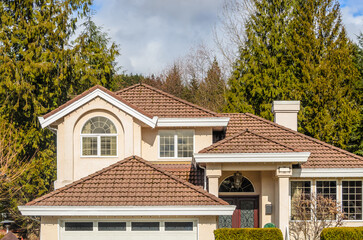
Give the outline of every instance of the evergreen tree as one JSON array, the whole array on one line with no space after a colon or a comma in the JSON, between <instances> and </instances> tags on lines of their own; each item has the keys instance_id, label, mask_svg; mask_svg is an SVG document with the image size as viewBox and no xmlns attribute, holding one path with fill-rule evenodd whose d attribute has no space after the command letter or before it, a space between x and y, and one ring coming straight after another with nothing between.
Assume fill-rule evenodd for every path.
<instances>
[{"instance_id":1,"label":"evergreen tree","mask_svg":"<svg viewBox=\"0 0 363 240\"><path fill-rule=\"evenodd\" d=\"M297 0L292 15L292 20L289 29L289 39L287 47L291 65L298 84L297 89L299 92L302 108L299 115L299 131L311 136L342 148L346 148L353 128L359 119L357 97L358 72L352 58L354 51L353 45L348 39L344 27L342 26L340 9L338 1L333 0Z\"/></svg>"},{"instance_id":2,"label":"evergreen tree","mask_svg":"<svg viewBox=\"0 0 363 240\"><path fill-rule=\"evenodd\" d=\"M356 103L357 93L358 74L351 57L353 50L352 45L347 38L344 28L341 23L341 16L338 3L333 0L299 0L293 1L259 0L253 0L256 10L247 24L247 39L244 47L240 50L241 56L236 64L234 73L229 82L229 89L227 95L228 102L226 110L232 112L251 112L272 121L271 106L272 100L301 100L302 109L299 114L299 131L303 133L343 148L346 147L352 128L358 120L357 101Z\"/></svg>"},{"instance_id":3,"label":"evergreen tree","mask_svg":"<svg viewBox=\"0 0 363 240\"><path fill-rule=\"evenodd\" d=\"M196 94L197 104L213 111L221 112L225 104L224 92L225 90L225 84L224 80L221 75L221 70L216 59L215 59L209 69L206 77L200 84Z\"/></svg>"},{"instance_id":4,"label":"evergreen tree","mask_svg":"<svg viewBox=\"0 0 363 240\"><path fill-rule=\"evenodd\" d=\"M358 97L357 100L359 102L360 114L359 113L360 118L360 122L353 127L353 133L352 133L348 147L349 151L353 152L359 155L363 156L363 33L361 33L358 37L358 44L356 45L354 59L357 67L359 71L360 80L359 83L357 90Z\"/></svg>"},{"instance_id":5,"label":"evergreen tree","mask_svg":"<svg viewBox=\"0 0 363 240\"><path fill-rule=\"evenodd\" d=\"M246 24L246 40L243 47L240 50L240 57L237 61L232 75L229 81L229 89L226 94L227 100L227 105L225 110L229 112L250 112L261 116L267 119L272 119L271 108L272 100L289 100L295 98L292 81L293 77L287 65L286 50L286 39L287 29L289 22L289 13L291 10L291 1L277 0L251 0L255 7L255 11Z\"/></svg>"},{"instance_id":6,"label":"evergreen tree","mask_svg":"<svg viewBox=\"0 0 363 240\"><path fill-rule=\"evenodd\" d=\"M171 69L168 70L166 74L165 79L162 86L162 90L171 94L178 97L183 98L185 93L185 90L182 79L182 75L181 68L176 64L174 64Z\"/></svg>"},{"instance_id":7,"label":"evergreen tree","mask_svg":"<svg viewBox=\"0 0 363 240\"><path fill-rule=\"evenodd\" d=\"M108 85L115 70L113 60L117 54L115 46L106 48L106 38L97 27L89 22L86 29L76 41L73 47L70 42L77 23L77 18L82 17L89 13L90 0L24 0L22 1L1 1L0 6L0 111L1 120L11 124L17 131L23 147L18 159L30 159L31 156L36 155L32 160L32 168L23 175L17 183L22 187L15 198L11 198L5 203L7 210L17 214L17 205L25 203L39 196L43 195L51 189L55 176L55 135L47 129L41 129L37 117L49 112L90 86L95 84ZM24 218L25 226L33 226L29 218Z\"/></svg>"}]
</instances>

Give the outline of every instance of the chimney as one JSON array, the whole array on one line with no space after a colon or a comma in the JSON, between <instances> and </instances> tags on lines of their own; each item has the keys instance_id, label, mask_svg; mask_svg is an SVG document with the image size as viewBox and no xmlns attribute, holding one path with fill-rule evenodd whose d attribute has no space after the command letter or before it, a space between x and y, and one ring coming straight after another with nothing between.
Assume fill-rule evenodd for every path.
<instances>
[{"instance_id":1,"label":"chimney","mask_svg":"<svg viewBox=\"0 0 363 240\"><path fill-rule=\"evenodd\" d=\"M274 115L274 122L280 125L284 126L293 130L297 131L297 115L300 109L300 101L273 101L272 108L272 112Z\"/></svg>"}]
</instances>

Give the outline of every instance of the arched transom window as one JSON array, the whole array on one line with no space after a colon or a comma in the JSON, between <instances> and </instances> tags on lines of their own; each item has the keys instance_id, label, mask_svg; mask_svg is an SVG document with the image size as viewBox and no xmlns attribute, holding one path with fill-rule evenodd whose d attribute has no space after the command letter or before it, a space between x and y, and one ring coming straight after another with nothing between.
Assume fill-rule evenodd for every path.
<instances>
[{"instance_id":1,"label":"arched transom window","mask_svg":"<svg viewBox=\"0 0 363 240\"><path fill-rule=\"evenodd\" d=\"M246 178L241 175L242 174L238 175L240 173L237 173L232 176L225 179L221 184L219 190L219 192L254 192L254 188L251 182Z\"/></svg>"},{"instance_id":2,"label":"arched transom window","mask_svg":"<svg viewBox=\"0 0 363 240\"><path fill-rule=\"evenodd\" d=\"M81 134L82 156L117 156L117 133L115 125L108 119L102 116L98 116L90 119L85 123L82 129Z\"/></svg>"}]
</instances>

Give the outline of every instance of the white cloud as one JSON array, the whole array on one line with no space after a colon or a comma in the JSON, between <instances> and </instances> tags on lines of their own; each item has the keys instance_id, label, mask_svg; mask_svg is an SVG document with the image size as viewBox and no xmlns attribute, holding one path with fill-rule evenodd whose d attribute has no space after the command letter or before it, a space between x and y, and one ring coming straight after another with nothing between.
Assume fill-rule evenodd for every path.
<instances>
[{"instance_id":1,"label":"white cloud","mask_svg":"<svg viewBox=\"0 0 363 240\"><path fill-rule=\"evenodd\" d=\"M121 55L118 60L120 66L128 72L145 74L158 73L164 67L170 64L177 58L185 55L192 46L202 41L212 41L212 29L217 20L218 10L222 2L221 0L185 0L181 1L177 0L135 0L131 1L127 0L111 0L107 1L97 0L95 3L97 11L94 19L97 24L103 26L109 33L113 41L120 45L121 51Z\"/></svg>"},{"instance_id":2,"label":"white cloud","mask_svg":"<svg viewBox=\"0 0 363 240\"><path fill-rule=\"evenodd\" d=\"M363 12L359 11L359 8L356 7L346 6L342 8L343 24L345 25L348 35L353 41L357 41L357 35L358 35L362 32L363 34Z\"/></svg>"}]
</instances>

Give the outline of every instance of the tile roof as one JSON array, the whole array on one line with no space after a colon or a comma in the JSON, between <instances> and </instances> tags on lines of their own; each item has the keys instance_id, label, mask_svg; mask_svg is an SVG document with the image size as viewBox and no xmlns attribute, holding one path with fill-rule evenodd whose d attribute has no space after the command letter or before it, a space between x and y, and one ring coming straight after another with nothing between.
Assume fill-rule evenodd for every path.
<instances>
[{"instance_id":1,"label":"tile roof","mask_svg":"<svg viewBox=\"0 0 363 240\"><path fill-rule=\"evenodd\" d=\"M291 152L302 152L299 150L293 148L264 136L254 133L247 129L240 132L230 136L200 151L199 153L268 153Z\"/></svg>"},{"instance_id":2,"label":"tile roof","mask_svg":"<svg viewBox=\"0 0 363 240\"><path fill-rule=\"evenodd\" d=\"M18 240L18 236L17 238L13 233L9 231L3 238L0 239L5 240Z\"/></svg>"},{"instance_id":3,"label":"tile roof","mask_svg":"<svg viewBox=\"0 0 363 240\"><path fill-rule=\"evenodd\" d=\"M97 172L54 191L28 203L25 205L42 206L154 206L185 205L189 206L198 205L228 205L228 203L218 198L197 186L183 180L140 158L141 157L131 156Z\"/></svg>"},{"instance_id":4,"label":"tile roof","mask_svg":"<svg viewBox=\"0 0 363 240\"><path fill-rule=\"evenodd\" d=\"M116 93L118 96L142 109L152 115L164 118L184 118L215 117L219 117L220 115L207 109L198 106L176 97L172 95L150 86L146 84L137 84L130 87L121 90Z\"/></svg>"},{"instance_id":5,"label":"tile roof","mask_svg":"<svg viewBox=\"0 0 363 240\"><path fill-rule=\"evenodd\" d=\"M181 179L193 184L194 185L201 187L204 185L204 170L200 168L196 168L193 164L153 164L156 166L166 171L167 171Z\"/></svg>"},{"instance_id":6,"label":"tile roof","mask_svg":"<svg viewBox=\"0 0 363 240\"><path fill-rule=\"evenodd\" d=\"M72 99L68 101L64 104L55 109L48 113L43 116L44 120L45 119L49 117L67 107L73 103L81 99L87 95L93 92L94 90L99 89L105 92L111 96L122 102L127 105L148 117L152 118L154 116L142 110L142 109L131 103L126 101L120 97L118 96L113 92L99 85L97 85L87 90L81 94Z\"/></svg>"},{"instance_id":7,"label":"tile roof","mask_svg":"<svg viewBox=\"0 0 363 240\"><path fill-rule=\"evenodd\" d=\"M311 154L307 162L301 165L304 168L363 168L363 157L354 154L333 146L321 141L292 130L262 118L249 113L227 113L222 115L230 118L226 133L227 138L247 129L255 133L293 148L297 148L304 152L310 152Z\"/></svg>"}]
</instances>

